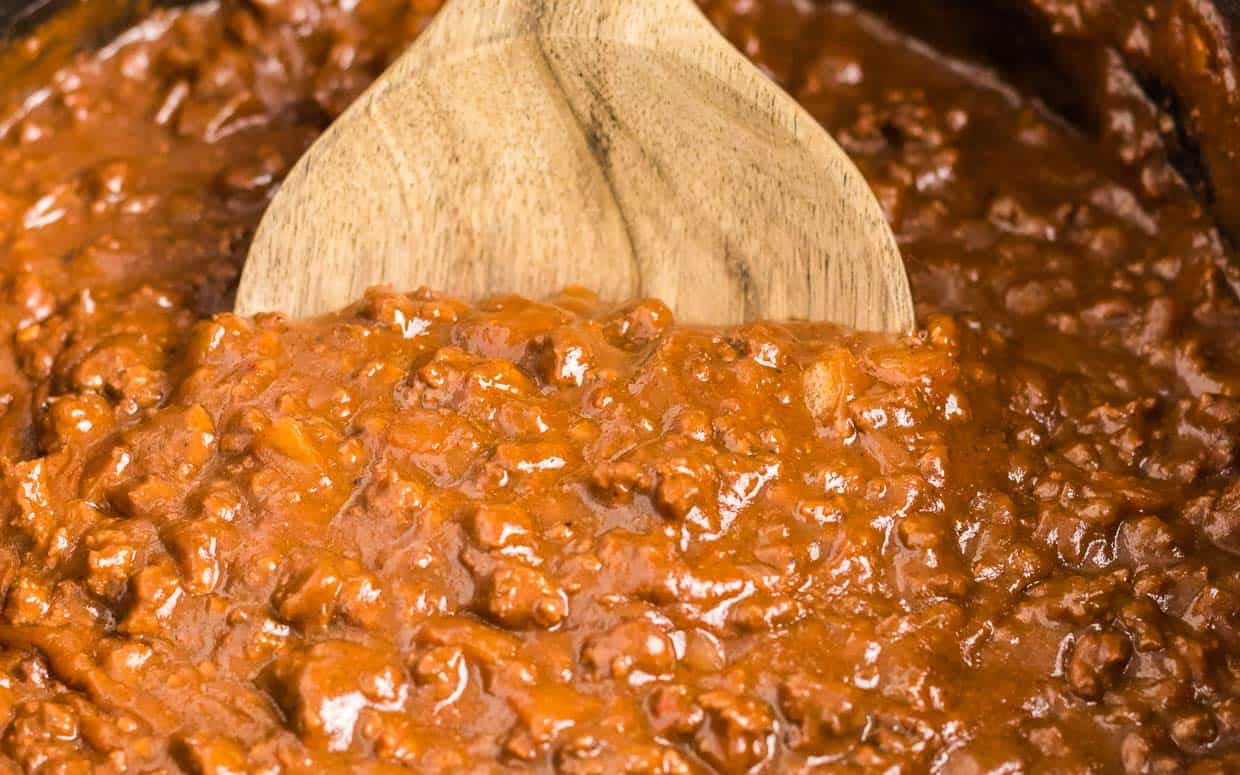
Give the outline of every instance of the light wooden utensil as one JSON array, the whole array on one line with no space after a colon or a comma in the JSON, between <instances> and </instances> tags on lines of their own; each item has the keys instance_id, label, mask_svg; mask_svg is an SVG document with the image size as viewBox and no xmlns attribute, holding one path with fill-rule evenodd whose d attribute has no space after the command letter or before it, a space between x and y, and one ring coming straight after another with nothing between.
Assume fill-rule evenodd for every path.
<instances>
[{"instance_id":1,"label":"light wooden utensil","mask_svg":"<svg viewBox=\"0 0 1240 775\"><path fill-rule=\"evenodd\" d=\"M258 228L238 290L236 310L243 314L277 309L302 318L345 306L374 284L406 289L427 285L468 299L505 291L541 297L569 284L584 285L613 300L649 295L661 297L682 321L727 324L755 318L826 320L868 330L907 332L914 326L913 306L898 249L880 207L855 166L816 121L724 40L691 0L449 0L428 29L310 149L292 170Z\"/></svg>"}]
</instances>

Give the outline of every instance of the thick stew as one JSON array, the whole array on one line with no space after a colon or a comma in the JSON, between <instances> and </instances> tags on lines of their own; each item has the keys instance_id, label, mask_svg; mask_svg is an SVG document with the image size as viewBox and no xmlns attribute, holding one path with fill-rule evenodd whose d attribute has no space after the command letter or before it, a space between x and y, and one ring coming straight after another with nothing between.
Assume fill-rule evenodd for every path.
<instances>
[{"instance_id":1,"label":"thick stew","mask_svg":"<svg viewBox=\"0 0 1240 775\"><path fill-rule=\"evenodd\" d=\"M280 178L303 149L431 19L436 0L222 0L154 14L101 51L82 55L0 122L0 772L58 773L564 772L569 773L921 772L1219 773L1240 771L1240 273L1211 218L1169 161L1164 115L1116 72L1101 134L1084 134L987 69L939 53L852 4L785 0L720 0L705 8L727 35L825 124L864 171L899 236L919 310L919 333L899 340L806 322L755 322L726 330L678 325L658 299L599 299L579 288L539 301L503 296L464 303L428 289L378 289L322 320L227 313L249 237Z\"/></svg>"}]
</instances>

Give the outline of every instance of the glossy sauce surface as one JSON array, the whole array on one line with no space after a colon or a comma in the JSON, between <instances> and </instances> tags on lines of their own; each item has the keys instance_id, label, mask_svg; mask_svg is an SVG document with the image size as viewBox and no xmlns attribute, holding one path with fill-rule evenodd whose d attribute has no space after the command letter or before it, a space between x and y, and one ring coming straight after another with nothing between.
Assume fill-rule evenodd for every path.
<instances>
[{"instance_id":1,"label":"glossy sauce surface","mask_svg":"<svg viewBox=\"0 0 1240 775\"><path fill-rule=\"evenodd\" d=\"M933 53L848 4L710 2L711 19L828 127L867 175L900 238L919 308L920 333L899 341L805 323L755 323L724 330L677 326L658 300L603 302L577 289L539 303L505 296L467 304L431 292L378 291L324 320L242 319L225 312L252 229L279 178L310 141L429 19L437 2L227 1L157 15L98 55L83 57L0 125L0 457L0 763L14 771L65 772L702 772L1229 772L1240 766L1240 308L1234 258L1168 164L1153 106L1117 88L1104 142L1077 133L985 71Z\"/></svg>"}]
</instances>

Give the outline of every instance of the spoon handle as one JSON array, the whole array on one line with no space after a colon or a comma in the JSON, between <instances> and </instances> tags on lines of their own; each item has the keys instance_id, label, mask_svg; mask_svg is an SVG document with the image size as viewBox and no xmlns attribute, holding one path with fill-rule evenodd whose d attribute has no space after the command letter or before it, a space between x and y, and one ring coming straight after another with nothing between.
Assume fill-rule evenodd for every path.
<instances>
[{"instance_id":1,"label":"spoon handle","mask_svg":"<svg viewBox=\"0 0 1240 775\"><path fill-rule=\"evenodd\" d=\"M704 29L717 36L695 3L690 0L449 0L427 30L420 48L428 49L458 50L462 47L524 36L543 38L570 37L604 40L660 49L689 40L684 33L691 33L693 41L699 43Z\"/></svg>"}]
</instances>

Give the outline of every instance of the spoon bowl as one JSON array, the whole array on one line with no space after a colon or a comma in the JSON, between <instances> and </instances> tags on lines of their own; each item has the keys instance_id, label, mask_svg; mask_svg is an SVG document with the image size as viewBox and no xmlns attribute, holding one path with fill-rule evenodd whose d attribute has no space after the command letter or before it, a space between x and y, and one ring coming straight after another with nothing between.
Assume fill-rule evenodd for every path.
<instances>
[{"instance_id":1,"label":"spoon bowl","mask_svg":"<svg viewBox=\"0 0 1240 775\"><path fill-rule=\"evenodd\" d=\"M373 285L431 286L468 299L502 291L542 297L567 285L586 285L610 299L658 295L686 322L724 324L757 318L825 320L867 330L905 332L913 328L913 307L899 251L881 209L855 166L813 118L726 42L690 0L450 0L422 36L326 132L294 167L259 225L238 290L236 310L243 314L278 309L300 318L343 307Z\"/></svg>"}]
</instances>

